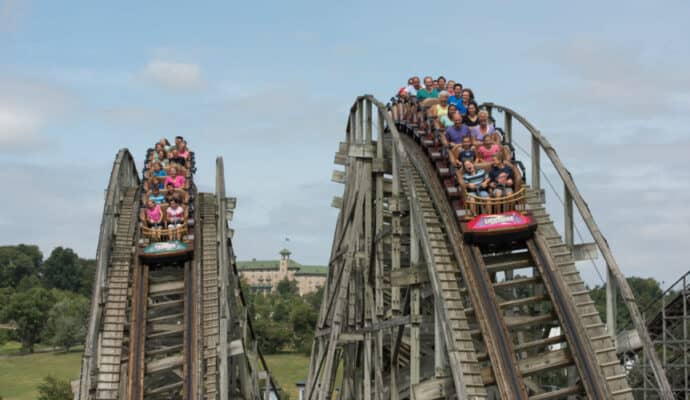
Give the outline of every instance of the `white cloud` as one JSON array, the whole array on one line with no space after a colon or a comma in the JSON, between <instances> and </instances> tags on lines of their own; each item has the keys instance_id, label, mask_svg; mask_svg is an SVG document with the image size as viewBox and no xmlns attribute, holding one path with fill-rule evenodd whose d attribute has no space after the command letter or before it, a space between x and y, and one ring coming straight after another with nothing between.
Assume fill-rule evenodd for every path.
<instances>
[{"instance_id":1,"label":"white cloud","mask_svg":"<svg viewBox=\"0 0 690 400\"><path fill-rule=\"evenodd\" d=\"M205 83L201 75L201 70L198 64L174 62L158 59L154 59L144 68L144 76L164 88L169 90L182 91L196 90L204 87Z\"/></svg>"},{"instance_id":2,"label":"white cloud","mask_svg":"<svg viewBox=\"0 0 690 400\"><path fill-rule=\"evenodd\" d=\"M0 105L0 147L13 149L35 141L37 131L41 123L41 117L30 110L15 108Z\"/></svg>"},{"instance_id":3,"label":"white cloud","mask_svg":"<svg viewBox=\"0 0 690 400\"><path fill-rule=\"evenodd\" d=\"M14 79L0 79L0 154L9 152L26 151L36 150L43 139L41 132L50 123L64 115L74 104L72 97L62 89L48 84Z\"/></svg>"}]
</instances>

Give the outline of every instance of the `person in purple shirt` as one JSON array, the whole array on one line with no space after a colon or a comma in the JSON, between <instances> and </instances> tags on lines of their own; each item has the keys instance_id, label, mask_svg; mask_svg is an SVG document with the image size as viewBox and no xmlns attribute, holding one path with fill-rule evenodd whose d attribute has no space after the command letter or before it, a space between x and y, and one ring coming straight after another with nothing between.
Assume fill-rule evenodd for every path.
<instances>
[{"instance_id":1,"label":"person in purple shirt","mask_svg":"<svg viewBox=\"0 0 690 400\"><path fill-rule=\"evenodd\" d=\"M459 158L458 155L462 148L462 138L468 136L475 142L475 137L473 132L467 126L463 124L463 118L460 112L456 111L452 118L453 125L447 128L445 135L441 135L441 141L451 154L451 161Z\"/></svg>"}]
</instances>

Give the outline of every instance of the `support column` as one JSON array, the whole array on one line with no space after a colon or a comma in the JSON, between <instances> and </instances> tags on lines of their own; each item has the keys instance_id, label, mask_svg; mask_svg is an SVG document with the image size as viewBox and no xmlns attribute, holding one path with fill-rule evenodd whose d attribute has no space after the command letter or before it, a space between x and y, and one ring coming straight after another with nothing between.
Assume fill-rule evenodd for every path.
<instances>
[{"instance_id":1,"label":"support column","mask_svg":"<svg viewBox=\"0 0 690 400\"><path fill-rule=\"evenodd\" d=\"M420 296L419 285L415 285L410 287L411 292L410 297L410 320L411 324L410 331L410 391L420 380L420 304L421 300ZM410 211L410 268L416 268L419 266L420 256L419 241L415 225L416 217L412 208Z\"/></svg>"},{"instance_id":2,"label":"support column","mask_svg":"<svg viewBox=\"0 0 690 400\"><path fill-rule=\"evenodd\" d=\"M504 141L507 145L508 144L512 143L512 116L509 112L504 110L504 118L505 116L504 125L504 135L505 133Z\"/></svg>"},{"instance_id":3,"label":"support column","mask_svg":"<svg viewBox=\"0 0 690 400\"><path fill-rule=\"evenodd\" d=\"M532 135L531 148L532 172L532 177L531 186L533 189L538 191L540 188L540 144L538 140Z\"/></svg>"},{"instance_id":4,"label":"support column","mask_svg":"<svg viewBox=\"0 0 690 400\"><path fill-rule=\"evenodd\" d=\"M616 302L617 290L615 280L611 272L607 267L606 297L606 318L607 330L611 336L615 337L616 331L616 322L617 314L616 316L617 306Z\"/></svg>"},{"instance_id":5,"label":"support column","mask_svg":"<svg viewBox=\"0 0 690 400\"><path fill-rule=\"evenodd\" d=\"M564 227L565 243L572 252L574 242L574 231L573 208L573 203L572 196L567 186L564 186Z\"/></svg>"}]
</instances>

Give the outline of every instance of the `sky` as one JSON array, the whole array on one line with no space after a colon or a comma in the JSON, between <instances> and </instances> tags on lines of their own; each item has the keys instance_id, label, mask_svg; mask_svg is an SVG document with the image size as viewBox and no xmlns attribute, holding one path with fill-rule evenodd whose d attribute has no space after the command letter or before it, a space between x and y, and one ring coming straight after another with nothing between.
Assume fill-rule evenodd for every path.
<instances>
[{"instance_id":1,"label":"sky","mask_svg":"<svg viewBox=\"0 0 690 400\"><path fill-rule=\"evenodd\" d=\"M385 102L412 75L443 75L473 89L478 100L504 104L521 113L550 140L574 178L626 275L651 276L668 284L690 268L685 253L690 232L690 173L686 159L690 153L690 27L686 24L690 4L683 1L645 2L423 2L263 2L119 2L0 0L0 180L4 185L0 214L0 244L38 243L46 257L54 246L69 246L85 257L95 257L103 199L114 157L120 148L130 148L140 168L146 149L162 136L184 135L197 156L197 183L201 191L213 191L215 156L224 156L228 194L239 199L233 223L235 251L240 259L275 259L283 246L291 248L295 260L307 264L327 265L337 210L330 207L332 197L342 193L342 186L330 181L334 153L343 137L349 108L356 96L369 92ZM589 283L599 283L592 264L580 265Z\"/></svg>"}]
</instances>

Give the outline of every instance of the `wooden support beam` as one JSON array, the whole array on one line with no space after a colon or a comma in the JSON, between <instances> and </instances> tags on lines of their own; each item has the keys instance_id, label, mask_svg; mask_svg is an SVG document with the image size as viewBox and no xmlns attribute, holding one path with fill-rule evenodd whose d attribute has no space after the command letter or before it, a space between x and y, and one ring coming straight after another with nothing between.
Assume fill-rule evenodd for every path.
<instances>
[{"instance_id":1,"label":"wooden support beam","mask_svg":"<svg viewBox=\"0 0 690 400\"><path fill-rule=\"evenodd\" d=\"M415 267L403 268L398 270L392 271L390 277L391 281L391 285L403 287L404 286L416 285L429 282L428 271L426 265L420 265Z\"/></svg>"},{"instance_id":2,"label":"wooden support beam","mask_svg":"<svg viewBox=\"0 0 690 400\"><path fill-rule=\"evenodd\" d=\"M578 261L583 261L594 260L598 259L598 254L597 245L592 242L588 243L574 244L572 247L573 260Z\"/></svg>"},{"instance_id":3,"label":"wooden support beam","mask_svg":"<svg viewBox=\"0 0 690 400\"><path fill-rule=\"evenodd\" d=\"M563 349L547 352L542 354L524 359L518 361L520 371L523 376L529 376L553 369L562 368L573 364L574 362L568 350ZM482 368L481 375L485 385L492 385L496 383L492 368L490 367Z\"/></svg>"},{"instance_id":4,"label":"wooden support beam","mask_svg":"<svg viewBox=\"0 0 690 400\"><path fill-rule=\"evenodd\" d=\"M183 356L180 354L150 361L146 362L146 374L150 374L167 370L171 370L178 367L181 367L183 363Z\"/></svg>"},{"instance_id":5,"label":"wooden support beam","mask_svg":"<svg viewBox=\"0 0 690 400\"><path fill-rule=\"evenodd\" d=\"M453 398L455 394L455 389L453 379L450 377L444 377L442 378L438 378L426 380L412 386L412 400L422 400L445 399Z\"/></svg>"}]
</instances>

